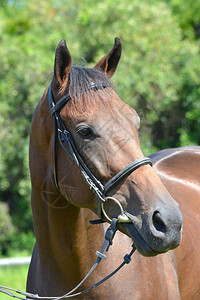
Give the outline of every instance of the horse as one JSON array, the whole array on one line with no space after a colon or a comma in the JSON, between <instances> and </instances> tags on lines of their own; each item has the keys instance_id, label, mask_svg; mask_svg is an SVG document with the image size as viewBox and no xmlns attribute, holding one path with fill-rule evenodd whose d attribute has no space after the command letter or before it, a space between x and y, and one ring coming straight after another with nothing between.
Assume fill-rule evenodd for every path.
<instances>
[{"instance_id":1,"label":"horse","mask_svg":"<svg viewBox=\"0 0 200 300\"><path fill-rule=\"evenodd\" d=\"M31 200L34 230L36 238L27 279L27 292L38 294L46 299L62 296L75 287L84 277L97 257L95 252L101 248L109 222L116 220L117 231L112 245L106 253L107 259L102 261L94 272L82 285L83 290L88 288L106 276L121 263L125 254L134 246L136 250L132 257L132 261L100 286L90 290L84 294L77 295L74 299L174 299L200 299L200 264L199 257L200 242L198 238L200 231L200 185L199 181L200 147L193 147L164 150L145 158L140 147L138 135L140 120L135 110L121 100L115 91L111 79L116 69L121 56L122 47L119 39L115 38L114 47L92 68L74 65L65 40L61 41L56 48L53 78L35 109L31 125L29 161L32 187ZM95 225L90 223L97 215L102 221Z\"/></svg>"}]
</instances>

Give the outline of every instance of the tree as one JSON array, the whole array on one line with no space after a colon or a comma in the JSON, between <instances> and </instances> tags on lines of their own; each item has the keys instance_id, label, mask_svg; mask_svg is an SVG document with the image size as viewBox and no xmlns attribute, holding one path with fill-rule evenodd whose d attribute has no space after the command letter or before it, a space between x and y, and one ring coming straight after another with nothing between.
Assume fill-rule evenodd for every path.
<instances>
[{"instance_id":1,"label":"tree","mask_svg":"<svg viewBox=\"0 0 200 300\"><path fill-rule=\"evenodd\" d=\"M188 40L200 39L200 2L197 0L189 0L185 1L177 0L169 0L171 1L166 1L171 9L172 12L177 19L179 23L180 27L182 31L183 38L190 39Z\"/></svg>"},{"instance_id":2,"label":"tree","mask_svg":"<svg viewBox=\"0 0 200 300\"><path fill-rule=\"evenodd\" d=\"M130 1L112 0L101 1L91 0L62 0L52 1L39 0L33 1L21 0L3 1L0 5L0 54L1 58L0 81L0 125L2 129L0 133L0 201L8 202L13 225L19 231L30 231L32 227L30 207L30 182L28 166L28 148L29 132L33 111L45 88L50 83L56 46L61 39L65 38L75 62L80 63L80 56L85 58L89 67L93 67L98 60L112 47L115 35L121 39L123 47L123 55L114 79L117 91L122 99L134 107L141 117L141 139L143 151L147 155L156 149L192 144L198 144L200 140L200 93L199 84L200 62L198 35L193 34L198 26L199 15L198 0L193 1L194 8L191 4L191 0L182 1L176 0L165 1L141 0Z\"/></svg>"}]
</instances>

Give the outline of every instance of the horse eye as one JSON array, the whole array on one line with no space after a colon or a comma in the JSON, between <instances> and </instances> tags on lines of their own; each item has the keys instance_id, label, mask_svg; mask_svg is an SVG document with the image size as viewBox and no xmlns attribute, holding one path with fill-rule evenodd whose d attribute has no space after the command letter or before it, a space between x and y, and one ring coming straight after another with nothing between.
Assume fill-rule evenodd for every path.
<instances>
[{"instance_id":1,"label":"horse eye","mask_svg":"<svg viewBox=\"0 0 200 300\"><path fill-rule=\"evenodd\" d=\"M81 127L83 128L79 128L77 131L78 134L82 137L90 137L93 133L91 129L92 128L86 127Z\"/></svg>"}]
</instances>

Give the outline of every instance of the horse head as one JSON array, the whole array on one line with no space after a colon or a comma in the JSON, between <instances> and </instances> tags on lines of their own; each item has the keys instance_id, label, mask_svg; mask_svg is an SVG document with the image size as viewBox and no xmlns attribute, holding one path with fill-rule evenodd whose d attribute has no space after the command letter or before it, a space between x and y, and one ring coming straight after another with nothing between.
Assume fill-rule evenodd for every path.
<instances>
[{"instance_id":1,"label":"horse head","mask_svg":"<svg viewBox=\"0 0 200 300\"><path fill-rule=\"evenodd\" d=\"M55 104L68 94L70 100L58 108L60 119L69 132L75 147L85 165L103 186L122 170L133 162L139 160L144 157L140 147L138 133L140 126L140 119L135 110L121 100L115 91L110 79L116 70L121 54L121 41L116 37L114 47L91 69L72 64L72 58L64 40L60 42L56 50L53 79L51 85L51 91ZM138 251L145 256L152 256L175 248L180 244L182 229L182 217L178 205L170 195L151 165L147 163L139 167L112 186L106 193L107 200L104 204L104 209L109 218L118 217L120 213L118 205L108 197L115 197L125 212L128 220L120 224L120 230L132 239ZM49 122L45 122L46 139L46 145L43 150L50 145L45 158L49 167L50 178L55 170L56 182L54 181L51 187L57 198L61 197L62 201L67 201L70 205L80 208L87 208L97 214L99 205L99 200L84 182L80 169L70 156L63 149L56 139L56 153L56 167L53 155L53 118L48 111L47 94L46 90L43 114L44 119L44 110Z\"/></svg>"}]
</instances>

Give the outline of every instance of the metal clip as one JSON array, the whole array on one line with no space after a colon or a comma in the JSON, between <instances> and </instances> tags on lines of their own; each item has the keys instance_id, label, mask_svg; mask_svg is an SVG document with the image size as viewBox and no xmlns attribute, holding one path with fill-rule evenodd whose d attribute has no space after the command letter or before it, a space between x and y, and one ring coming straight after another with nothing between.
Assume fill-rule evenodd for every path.
<instances>
[{"instance_id":1,"label":"metal clip","mask_svg":"<svg viewBox=\"0 0 200 300\"><path fill-rule=\"evenodd\" d=\"M104 254L106 250L107 252L109 248L112 243L114 236L119 227L118 224L118 219L114 218L111 221L111 223L107 230L106 230L104 242L100 251L96 251L96 255L101 259L105 259L104 260L107 258L105 254Z\"/></svg>"}]
</instances>

